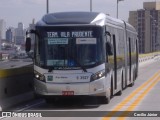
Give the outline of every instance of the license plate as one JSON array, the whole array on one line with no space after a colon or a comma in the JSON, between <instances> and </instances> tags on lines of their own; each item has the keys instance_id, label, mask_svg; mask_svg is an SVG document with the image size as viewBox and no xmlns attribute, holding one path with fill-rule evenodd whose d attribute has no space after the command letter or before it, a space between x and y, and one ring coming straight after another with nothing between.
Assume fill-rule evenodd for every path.
<instances>
[{"instance_id":1,"label":"license plate","mask_svg":"<svg viewBox=\"0 0 160 120\"><path fill-rule=\"evenodd\" d=\"M67 96L69 96L74 95L74 91L62 91L62 95Z\"/></svg>"}]
</instances>

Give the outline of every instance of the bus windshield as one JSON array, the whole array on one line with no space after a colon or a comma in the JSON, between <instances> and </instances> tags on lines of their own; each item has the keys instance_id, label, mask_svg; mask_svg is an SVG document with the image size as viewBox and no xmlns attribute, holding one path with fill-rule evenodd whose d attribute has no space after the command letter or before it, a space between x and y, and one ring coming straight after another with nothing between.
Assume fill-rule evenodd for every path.
<instances>
[{"instance_id":1,"label":"bus windshield","mask_svg":"<svg viewBox=\"0 0 160 120\"><path fill-rule=\"evenodd\" d=\"M103 41L102 36L103 30L99 28L93 27L89 27L89 29L83 28L83 30L81 26L81 28L65 27L58 27L54 28L46 28L41 35L43 35L42 39L40 41L44 43L40 46L45 45L44 49L46 50L42 50L44 55L43 56L44 63L46 67L52 67L57 69L64 68L68 68L72 69L73 68L84 67L88 67L95 66L101 64L104 60L103 45ZM38 47L40 48L38 49L43 49L43 47Z\"/></svg>"}]
</instances>

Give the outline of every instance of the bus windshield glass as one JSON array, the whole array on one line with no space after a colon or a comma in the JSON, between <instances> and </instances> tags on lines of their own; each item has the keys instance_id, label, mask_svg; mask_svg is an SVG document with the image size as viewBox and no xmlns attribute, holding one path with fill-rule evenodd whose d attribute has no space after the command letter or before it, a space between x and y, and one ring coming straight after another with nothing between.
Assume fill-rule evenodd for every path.
<instances>
[{"instance_id":1,"label":"bus windshield glass","mask_svg":"<svg viewBox=\"0 0 160 120\"><path fill-rule=\"evenodd\" d=\"M88 67L95 66L100 64L104 61L103 44L103 40L102 38L103 32L102 28L98 27L88 27L88 29L85 27L56 27L50 28L52 27L48 28L41 28L40 32L42 36L40 40L42 44L39 48L39 49L43 49L45 50L41 50L44 54L42 58L45 66L48 67L52 67L57 69L64 68L68 68L72 69L73 68L84 67ZM40 47L44 45L46 47ZM40 55L42 54L41 52Z\"/></svg>"}]
</instances>

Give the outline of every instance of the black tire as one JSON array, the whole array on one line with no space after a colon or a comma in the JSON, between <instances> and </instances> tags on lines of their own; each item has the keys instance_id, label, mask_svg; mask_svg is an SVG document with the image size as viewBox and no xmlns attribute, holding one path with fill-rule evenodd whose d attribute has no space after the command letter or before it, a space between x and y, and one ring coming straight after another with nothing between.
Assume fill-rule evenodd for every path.
<instances>
[{"instance_id":1,"label":"black tire","mask_svg":"<svg viewBox=\"0 0 160 120\"><path fill-rule=\"evenodd\" d=\"M46 103L48 104L52 104L53 100L50 98L45 98Z\"/></svg>"},{"instance_id":2,"label":"black tire","mask_svg":"<svg viewBox=\"0 0 160 120\"><path fill-rule=\"evenodd\" d=\"M35 100L36 99L40 99L41 97L39 94L33 93L34 95Z\"/></svg>"},{"instance_id":3,"label":"black tire","mask_svg":"<svg viewBox=\"0 0 160 120\"><path fill-rule=\"evenodd\" d=\"M105 104L109 104L110 102L110 97L102 96L100 96L99 98L98 96L100 103Z\"/></svg>"}]
</instances>

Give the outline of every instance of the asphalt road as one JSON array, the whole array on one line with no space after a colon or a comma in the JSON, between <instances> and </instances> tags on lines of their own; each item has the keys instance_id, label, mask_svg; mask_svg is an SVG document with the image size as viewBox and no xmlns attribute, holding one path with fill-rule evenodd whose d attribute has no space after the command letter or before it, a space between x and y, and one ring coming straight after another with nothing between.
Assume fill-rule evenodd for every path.
<instances>
[{"instance_id":1,"label":"asphalt road","mask_svg":"<svg viewBox=\"0 0 160 120\"><path fill-rule=\"evenodd\" d=\"M160 97L159 93L160 89L160 59L158 58L153 59L155 60L141 64L140 63L139 74L138 78L135 82L135 85L124 90L121 96L114 96L109 104L103 104L99 103L96 99L86 99L88 100L82 102L82 100L80 99L61 99L52 104L48 104L42 99L35 99L26 103L20 104L11 109L18 110L19 110L20 114L23 110L23 112L27 112L28 109L29 111L30 112L40 112L42 116L46 114L43 113L49 114L47 115L52 116L56 115L59 117L54 117L32 118L26 118L24 119L35 120L88 120L111 120L109 119L123 120L127 119L128 120L132 119L139 120L137 119L148 120L159 120L160 117ZM14 120L23 119L25 118L20 118L14 117L16 118L3 118L1 119L10 120ZM115 116L113 117L104 117L108 115ZM123 117L114 117L118 115ZM131 113L132 117L126 117L130 115ZM133 113L129 112L126 111L133 111ZM122 111L120 112L116 112L118 111ZM155 117L155 116L159 116L159 117ZM78 112L81 111L83 112Z\"/></svg>"}]
</instances>

